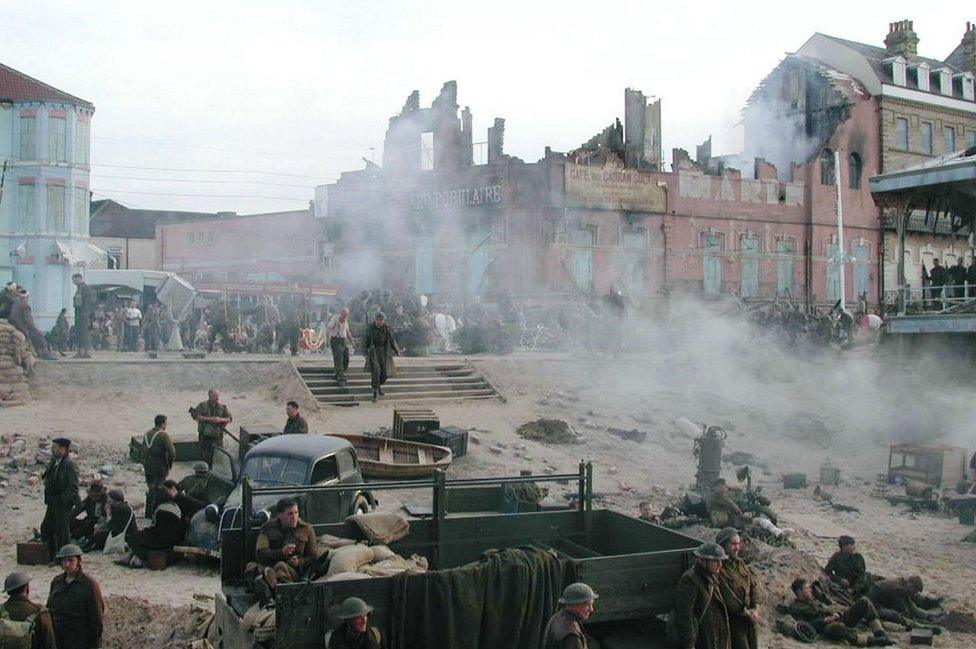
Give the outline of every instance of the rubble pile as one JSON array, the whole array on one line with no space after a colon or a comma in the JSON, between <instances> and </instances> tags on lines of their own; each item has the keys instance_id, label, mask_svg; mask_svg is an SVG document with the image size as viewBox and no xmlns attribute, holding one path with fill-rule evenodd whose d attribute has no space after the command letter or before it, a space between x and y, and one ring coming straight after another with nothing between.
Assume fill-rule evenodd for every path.
<instances>
[{"instance_id":1,"label":"rubble pile","mask_svg":"<svg viewBox=\"0 0 976 649\"><path fill-rule=\"evenodd\" d=\"M515 431L518 435L525 439L546 443L556 444L577 443L581 442L579 436L565 420L542 418L535 421L523 424Z\"/></svg>"},{"instance_id":2,"label":"rubble pile","mask_svg":"<svg viewBox=\"0 0 976 649\"><path fill-rule=\"evenodd\" d=\"M6 320L0 319L0 407L23 405L31 399L27 377L32 373L36 358L29 345L24 335Z\"/></svg>"},{"instance_id":3,"label":"rubble pile","mask_svg":"<svg viewBox=\"0 0 976 649\"><path fill-rule=\"evenodd\" d=\"M188 605L177 607L153 604L142 598L117 595L107 595L105 599L104 629L101 647L105 649L128 649L133 646L133 638L139 638L139 645L145 649L187 649L199 637L198 626L201 620L208 616L198 605Z\"/></svg>"}]
</instances>

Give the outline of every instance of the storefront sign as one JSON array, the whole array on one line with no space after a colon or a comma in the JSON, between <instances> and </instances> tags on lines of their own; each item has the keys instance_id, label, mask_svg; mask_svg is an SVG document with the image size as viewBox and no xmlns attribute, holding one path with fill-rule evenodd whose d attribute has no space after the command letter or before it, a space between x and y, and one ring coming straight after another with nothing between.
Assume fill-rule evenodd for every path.
<instances>
[{"instance_id":1,"label":"storefront sign","mask_svg":"<svg viewBox=\"0 0 976 649\"><path fill-rule=\"evenodd\" d=\"M408 209L420 211L464 207L480 206L495 207L502 203L502 184L490 184L482 186L467 188L396 193L390 195L388 199L391 206L398 209Z\"/></svg>"},{"instance_id":2,"label":"storefront sign","mask_svg":"<svg viewBox=\"0 0 976 649\"><path fill-rule=\"evenodd\" d=\"M667 207L666 188L658 185L660 177L650 173L609 165L603 166L590 166L567 163L565 180L566 206L577 207L635 211L665 212Z\"/></svg>"}]
</instances>

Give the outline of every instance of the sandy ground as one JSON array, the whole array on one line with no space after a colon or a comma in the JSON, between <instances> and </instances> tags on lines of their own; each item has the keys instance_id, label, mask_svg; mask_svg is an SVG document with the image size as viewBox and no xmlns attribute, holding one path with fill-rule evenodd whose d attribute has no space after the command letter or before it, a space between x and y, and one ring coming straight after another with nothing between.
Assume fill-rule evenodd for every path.
<instances>
[{"instance_id":1,"label":"sandy ground","mask_svg":"<svg viewBox=\"0 0 976 649\"><path fill-rule=\"evenodd\" d=\"M722 426L729 432L725 450L754 453L766 467L754 469L754 481L763 486L786 525L799 517L795 538L799 552L778 548L764 555L761 568L770 590L770 605L785 597L786 586L798 573L813 574L835 548L835 539L817 536L818 529L845 529L855 536L872 572L893 576L921 574L931 590L948 596L951 606L976 611L976 567L968 559L973 549L959 540L970 530L951 519L909 512L870 495L877 474L885 469L890 441L961 442L957 436L972 429L971 386L932 378L920 363L881 363L875 350L798 356L779 350L749 332L731 331L703 340L700 328L689 328L680 335L649 332L621 359L565 354L519 354L470 358L506 400L432 403L443 423L473 429L469 454L450 467L452 476L509 475L520 470L574 472L581 458L594 461L595 489L605 506L636 514L638 502L649 499L656 509L677 500L694 478L693 431L681 419ZM142 501L143 477L123 459L130 436L148 430L154 413L169 414L174 435L193 434L195 429L185 410L205 398L208 385L219 386L237 424L283 424L285 401L295 397L308 404L288 360L277 357L212 356L200 363L177 359L146 362L133 355L105 353L88 362L65 360L37 366L34 403L0 412L0 430L25 435L33 445L39 438L66 435L80 443L79 463L89 470L113 460L117 471L110 479L134 500ZM159 573L118 568L106 556L86 556L85 567L100 580L107 595L142 598L141 610L154 606L184 606L219 589L216 573L203 567L180 565ZM39 524L43 513L39 486L26 487L27 471L0 470L9 482L0 501L0 515L6 522L0 540L0 572L14 569L14 543ZM305 408L313 432L357 432L391 425L393 405L381 403L349 408ZM832 488L836 501L858 507L861 513L840 513L811 498L811 489L783 491L781 473L799 471L815 478L827 458L842 471L842 486ZM549 446L517 437L516 427L543 416L566 419L582 437L579 444ZM44 598L55 569L32 568L35 597ZM946 633L936 641L942 647L972 647L976 636ZM607 431L611 428L648 432L644 442L626 441ZM762 646L794 646L783 638L765 633ZM135 606L116 599L115 612ZM551 486L555 498L571 487ZM733 482L733 467L725 465L724 475ZM179 465L178 477L189 471L189 466Z\"/></svg>"}]
</instances>

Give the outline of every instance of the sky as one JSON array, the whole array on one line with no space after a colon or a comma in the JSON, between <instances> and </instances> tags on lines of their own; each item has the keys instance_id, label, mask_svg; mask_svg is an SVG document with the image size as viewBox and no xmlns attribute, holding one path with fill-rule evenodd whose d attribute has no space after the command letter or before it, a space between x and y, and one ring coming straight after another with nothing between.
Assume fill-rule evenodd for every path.
<instances>
[{"instance_id":1,"label":"sky","mask_svg":"<svg viewBox=\"0 0 976 649\"><path fill-rule=\"evenodd\" d=\"M279 0L273 3L245 0L184 2L32 0L28 3L7 3L0 13L0 62L95 104L92 132L92 187L96 198L112 198L132 207L252 213L304 208L316 185L333 182L342 171L363 168L362 157L381 161L384 132L412 89L420 90L422 107L430 104L445 81L457 80L459 103L473 111L475 142L483 141L494 117L506 118L505 151L531 163L541 158L547 145L560 152L574 149L623 114L623 89L631 87L662 99L664 160L669 163L674 146L691 150L712 134L714 154L735 153L741 145L740 111L752 90L787 53L797 50L815 31L881 46L891 21L913 18L921 55L943 59L959 44L967 20L976 20L971 4L956 0L934 4L939 9L922 16L917 1L876 3L824 0L816 3L732 2L657 3L643 0L607 3L542 0L478 3L427 0L354 2Z\"/></svg>"}]
</instances>

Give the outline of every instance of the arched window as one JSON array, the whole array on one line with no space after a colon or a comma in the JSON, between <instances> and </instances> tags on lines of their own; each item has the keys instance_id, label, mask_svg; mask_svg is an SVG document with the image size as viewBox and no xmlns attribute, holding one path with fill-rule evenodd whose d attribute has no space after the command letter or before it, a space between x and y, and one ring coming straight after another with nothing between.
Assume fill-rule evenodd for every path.
<instances>
[{"instance_id":1,"label":"arched window","mask_svg":"<svg viewBox=\"0 0 976 649\"><path fill-rule=\"evenodd\" d=\"M862 164L860 156L856 153L852 153L849 158L849 185L850 189L861 189L861 184Z\"/></svg>"},{"instance_id":2,"label":"arched window","mask_svg":"<svg viewBox=\"0 0 976 649\"><path fill-rule=\"evenodd\" d=\"M834 185L834 156L833 151L828 148L825 148L820 156L821 176L821 184L826 185Z\"/></svg>"}]
</instances>

